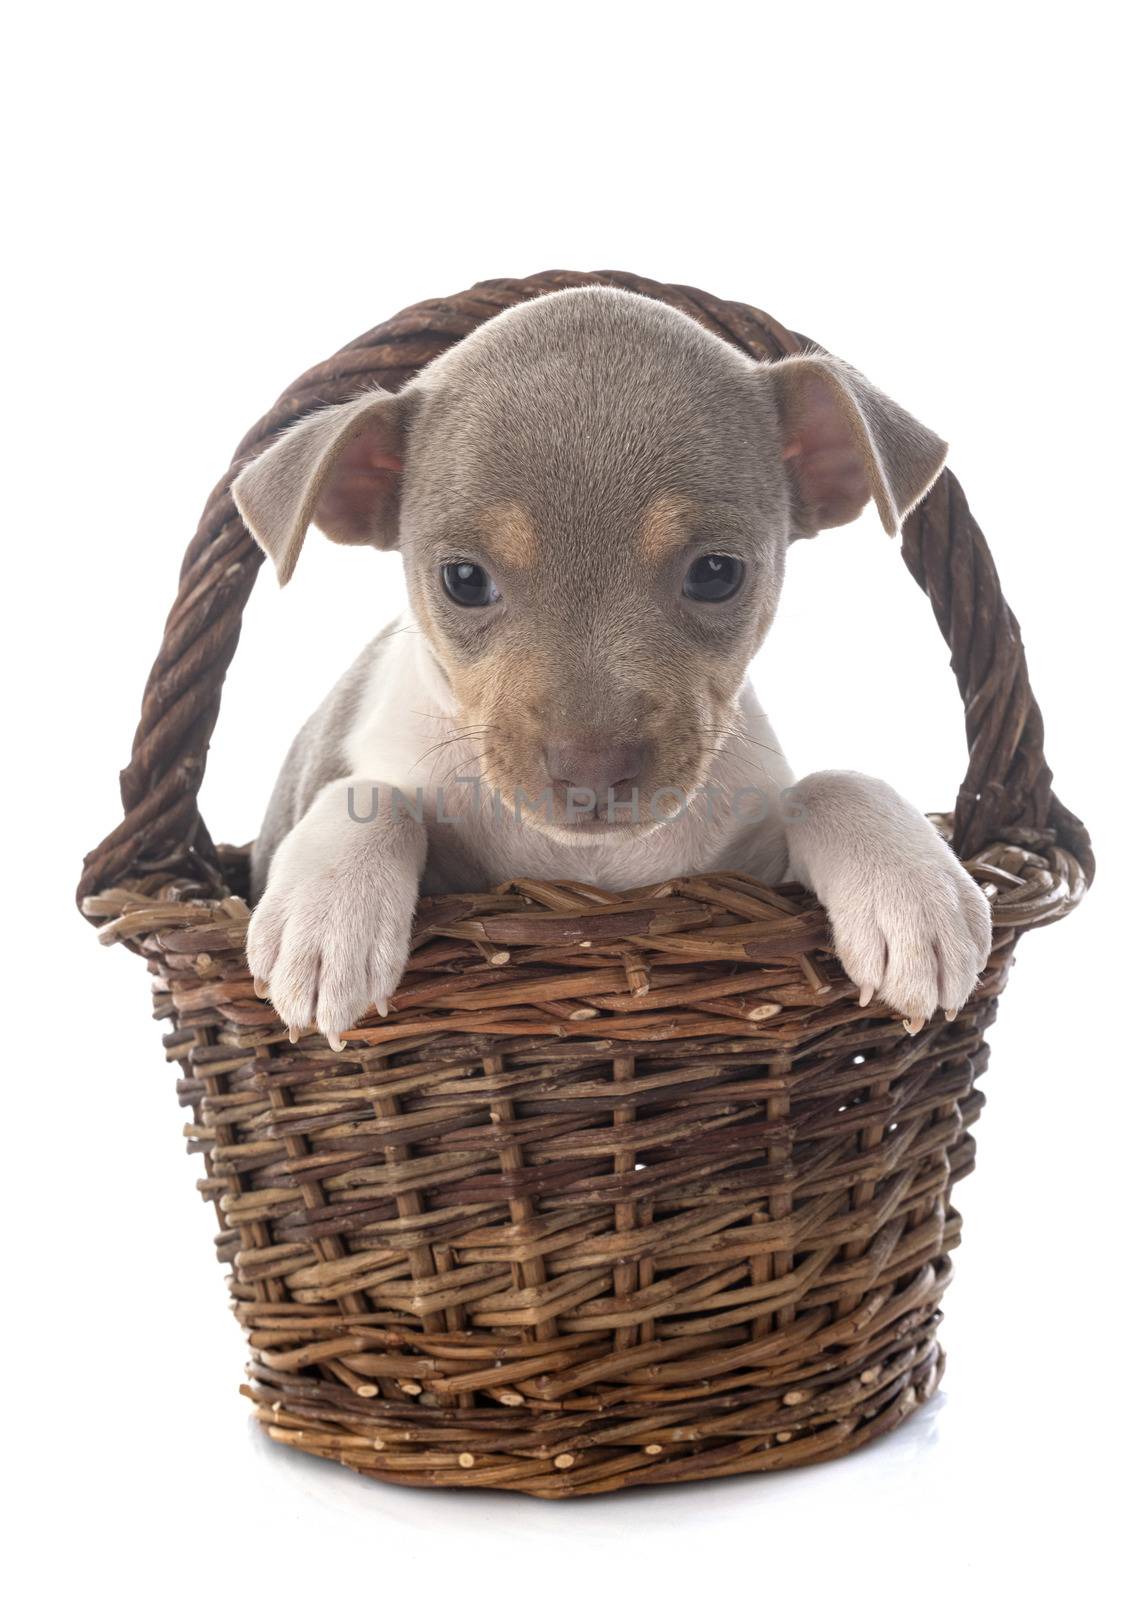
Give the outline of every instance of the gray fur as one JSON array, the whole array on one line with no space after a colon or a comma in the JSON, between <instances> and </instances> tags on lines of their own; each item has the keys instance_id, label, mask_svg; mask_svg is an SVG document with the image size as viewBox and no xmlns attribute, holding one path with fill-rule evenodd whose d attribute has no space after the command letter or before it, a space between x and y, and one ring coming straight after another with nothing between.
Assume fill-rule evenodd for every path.
<instances>
[{"instance_id":1,"label":"gray fur","mask_svg":"<svg viewBox=\"0 0 1148 1600\"><path fill-rule=\"evenodd\" d=\"M804 781L802 815L753 826L738 819L729 795L750 780L777 796L793 779L744 677L776 611L790 541L855 517L872 496L890 533L937 477L946 449L939 439L845 364L823 356L758 365L672 307L622 291L595 287L551 294L497 316L428 366L397 396L374 393L316 414L285 434L237 478L234 496L253 533L287 582L310 520L335 540L400 547L414 616L376 639L301 731L282 772L256 850L255 883L265 893L253 921L248 956L283 1018L299 1027L314 1019L333 1038L372 1000L384 1008L407 953L402 927L418 889L470 888L515 875L581 878L610 887L736 863L774 881L794 869L826 899L847 970L871 974L875 958L860 930L880 926L890 951L888 993L914 1019L970 987L986 948L987 912L927 823L876 780L826 773ZM457 792L460 766L506 794L588 786L592 810L581 822L510 821L483 808L460 822L381 819L374 835L347 818L347 782L399 797L430 781ZM713 551L745 563L742 589L721 604L692 601L682 587L691 562ZM500 591L495 605L462 608L444 590L444 563L481 564ZM665 827L649 797L668 785L690 796L716 785L717 810ZM642 794L629 821L610 818L611 773L627 774ZM857 816L875 831L869 866ZM948 973L933 966L933 951L948 952Z\"/></svg>"},{"instance_id":2,"label":"gray fur","mask_svg":"<svg viewBox=\"0 0 1148 1600\"><path fill-rule=\"evenodd\" d=\"M487 766L508 789L545 783L540 752L641 738L648 751L642 784L695 786L705 768L705 751L734 715L737 692L775 614L789 540L817 529L820 507L802 504L801 478L782 461L786 406L800 412L819 373L867 451L866 487L847 514L856 515L873 488L888 525L932 482L944 454L939 440L841 363L811 357L767 367L755 363L672 307L619 290L589 287L550 295L497 316L432 363L398 396L372 395L307 419L245 470L235 485L236 502L287 579L311 513L333 536L400 544L415 615L473 722L495 728L483 744ZM742 594L725 606L681 607L681 563L651 564L634 540L643 515L659 495L687 501L699 551L715 547L745 558L749 574ZM498 566L481 531L484 516L509 502L523 509L538 534L538 560L515 577L515 602L498 621L452 604L438 579L442 563L456 556ZM402 454L401 498L384 471L378 496L356 474L373 440L386 456ZM301 813L277 802L260 839L260 861ZM327 708L304 738L337 741L346 726ZM327 749L305 805L339 757ZM485 694L464 691L468 670L485 682ZM345 512L357 492L358 523ZM347 452L360 454L353 471L345 470Z\"/></svg>"}]
</instances>

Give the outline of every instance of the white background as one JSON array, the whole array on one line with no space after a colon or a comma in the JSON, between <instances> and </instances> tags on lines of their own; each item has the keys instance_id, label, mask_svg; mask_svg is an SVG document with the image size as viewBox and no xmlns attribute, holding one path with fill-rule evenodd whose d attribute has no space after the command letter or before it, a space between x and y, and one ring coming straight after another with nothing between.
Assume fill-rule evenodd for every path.
<instances>
[{"instance_id":1,"label":"white background","mask_svg":"<svg viewBox=\"0 0 1148 1600\"><path fill-rule=\"evenodd\" d=\"M1139 46L1124 7L858 5L668 8L279 5L55 6L8 35L9 169L6 612L8 973L4 1115L4 1455L18 1488L15 1592L257 1596L674 1594L783 1587L789 1595L965 1595L972 1585L1128 1594L1140 1551L1133 1487L1143 1436L1142 916L1143 328L1138 304ZM946 437L1023 626L1061 796L1092 825L1101 867L1094 895L1069 922L1026 938L995 1032L977 1174L958 1193L967 1226L945 1332L950 1361L942 1395L897 1434L852 1460L799 1473L562 1505L383 1488L264 1444L236 1393L244 1356L212 1254L213 1214L199 1202L140 962L102 948L69 904L81 857L118 818L116 783L185 542L238 437L296 373L407 303L491 277L554 267L626 269L756 303L845 356ZM797 770L849 764L880 773L929 810L951 803L964 758L959 705L929 610L873 516L795 551L782 615L756 677ZM203 804L217 838L250 837L288 737L339 670L399 602L397 559L314 542L286 594L261 575L225 700Z\"/></svg>"}]
</instances>

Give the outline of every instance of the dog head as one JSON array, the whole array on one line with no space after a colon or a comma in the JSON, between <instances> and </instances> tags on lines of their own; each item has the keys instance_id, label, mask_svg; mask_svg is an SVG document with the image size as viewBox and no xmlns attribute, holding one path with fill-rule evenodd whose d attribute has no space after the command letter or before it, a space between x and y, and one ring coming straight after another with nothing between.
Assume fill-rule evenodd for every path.
<instances>
[{"instance_id":1,"label":"dog head","mask_svg":"<svg viewBox=\"0 0 1148 1600\"><path fill-rule=\"evenodd\" d=\"M498 315L423 370L398 394L373 393L317 413L291 428L240 473L232 491L247 525L286 583L312 521L335 541L401 548L413 607L458 702L458 721L481 751L484 780L535 805L546 794L566 804L537 812L546 826L592 834L606 827L647 827L659 820L658 793L692 794L733 726L741 681L775 614L789 541L854 519L871 497L890 534L930 487L944 464L943 442L846 365L825 355L756 364L674 308L624 291L587 287L548 295Z\"/></svg>"}]
</instances>

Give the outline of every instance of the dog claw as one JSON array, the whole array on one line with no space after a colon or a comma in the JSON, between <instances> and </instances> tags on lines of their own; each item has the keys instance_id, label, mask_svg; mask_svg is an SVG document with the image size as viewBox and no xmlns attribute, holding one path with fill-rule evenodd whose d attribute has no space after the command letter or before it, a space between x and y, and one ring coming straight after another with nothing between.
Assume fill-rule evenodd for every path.
<instances>
[{"instance_id":1,"label":"dog claw","mask_svg":"<svg viewBox=\"0 0 1148 1600\"><path fill-rule=\"evenodd\" d=\"M950 1023L956 1020L958 1014L958 1008L951 1008L944 1011L945 1020Z\"/></svg>"},{"instance_id":2,"label":"dog claw","mask_svg":"<svg viewBox=\"0 0 1148 1600\"><path fill-rule=\"evenodd\" d=\"M923 1017L903 1018L903 1025L907 1033L911 1035L916 1035L923 1029L926 1019Z\"/></svg>"},{"instance_id":3,"label":"dog claw","mask_svg":"<svg viewBox=\"0 0 1148 1600\"><path fill-rule=\"evenodd\" d=\"M327 1039L329 1047L334 1053L342 1052L346 1047L347 1041L343 1039L335 1032L327 1033Z\"/></svg>"},{"instance_id":4,"label":"dog claw","mask_svg":"<svg viewBox=\"0 0 1148 1600\"><path fill-rule=\"evenodd\" d=\"M253 987L255 995L261 1000L266 1000L269 995L269 985L262 980L253 977Z\"/></svg>"},{"instance_id":5,"label":"dog claw","mask_svg":"<svg viewBox=\"0 0 1148 1600\"><path fill-rule=\"evenodd\" d=\"M291 1026L288 1030L288 1038L290 1043L294 1044L298 1042L300 1037L300 1029Z\"/></svg>"},{"instance_id":6,"label":"dog claw","mask_svg":"<svg viewBox=\"0 0 1148 1600\"><path fill-rule=\"evenodd\" d=\"M869 985L865 985L859 990L858 1005L862 1008L866 1007L871 1003L875 991L873 986Z\"/></svg>"}]
</instances>

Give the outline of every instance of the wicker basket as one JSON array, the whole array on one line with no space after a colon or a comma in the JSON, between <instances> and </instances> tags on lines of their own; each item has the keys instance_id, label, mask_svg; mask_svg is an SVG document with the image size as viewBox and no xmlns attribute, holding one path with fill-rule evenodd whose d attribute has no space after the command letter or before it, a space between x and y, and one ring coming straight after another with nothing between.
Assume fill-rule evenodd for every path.
<instances>
[{"instance_id":1,"label":"wicker basket","mask_svg":"<svg viewBox=\"0 0 1148 1600\"><path fill-rule=\"evenodd\" d=\"M891 1429L934 1390L943 1367L936 1329L960 1225L950 1190L971 1168L988 1028L1021 931L1060 918L1080 899L1093 868L1086 830L1054 797L1017 627L958 483L948 471L905 527L902 553L949 642L965 709L971 762L951 819L938 819L994 905L994 952L980 988L958 1017L908 1037L899 1016L858 1007L813 898L727 873L613 895L579 885L525 882L421 904L410 968L387 1020L368 1014L338 1055L317 1035L293 1043L255 993L243 956L247 919L244 853L214 847L196 804L224 675L261 557L230 502L229 478L276 431L315 407L380 383L391 388L503 307L571 284L612 283L669 301L758 360L813 347L755 309L621 274L551 272L412 307L304 375L247 436L210 500L185 562L122 788L126 819L87 860L79 895L103 942L125 942L147 958L194 1150L202 1154L237 1313L251 1344L246 1392L272 1438L386 1480L410 1485L495 1486L553 1498L771 1469L836 1457Z\"/></svg>"}]
</instances>

